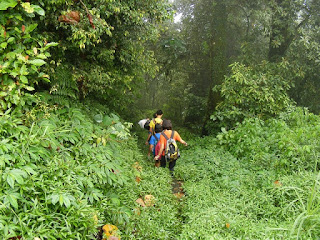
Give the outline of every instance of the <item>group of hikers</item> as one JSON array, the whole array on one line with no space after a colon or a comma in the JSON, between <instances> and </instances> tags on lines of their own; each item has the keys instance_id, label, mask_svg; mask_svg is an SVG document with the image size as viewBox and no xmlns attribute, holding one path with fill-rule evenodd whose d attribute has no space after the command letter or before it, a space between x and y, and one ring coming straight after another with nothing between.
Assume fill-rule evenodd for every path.
<instances>
[{"instance_id":1,"label":"group of hikers","mask_svg":"<svg viewBox=\"0 0 320 240\"><path fill-rule=\"evenodd\" d=\"M187 147L187 144L180 136L178 132L172 130L172 124L170 120L166 119L162 119L163 115L162 110L158 110L153 116L151 120L147 118L139 121L139 126L148 130L148 136L145 145L149 146L148 155L149 160L151 153L155 162L155 167L161 167L165 168L168 162L169 166L169 170L173 173L174 168L176 164L176 161L180 156L178 147L176 143L178 141Z\"/></svg>"}]
</instances>

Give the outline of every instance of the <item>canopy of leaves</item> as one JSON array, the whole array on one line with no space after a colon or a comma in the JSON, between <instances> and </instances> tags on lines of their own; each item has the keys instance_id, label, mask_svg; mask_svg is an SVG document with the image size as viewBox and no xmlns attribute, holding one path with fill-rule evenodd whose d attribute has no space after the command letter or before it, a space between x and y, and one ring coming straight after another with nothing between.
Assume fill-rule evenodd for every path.
<instances>
[{"instance_id":1,"label":"canopy of leaves","mask_svg":"<svg viewBox=\"0 0 320 240\"><path fill-rule=\"evenodd\" d=\"M46 90L58 96L82 99L87 97L102 101L112 109L123 109L139 87L146 73L153 75L158 69L156 65L153 52L145 48L146 43L158 39L158 33L157 26L172 16L171 5L166 1L159 0L147 1L92 1L88 0L72 1L40 1L39 5L35 5L27 1L6 0L1 2L0 9L1 13L0 20L0 75L3 81L1 95L1 109L6 110L12 106L23 105L25 100L20 102L21 97L25 92L35 90L39 91ZM58 44L53 55L48 52L48 48ZM48 84L49 79L51 75L52 82ZM52 41L57 43L48 43Z\"/></svg>"},{"instance_id":2,"label":"canopy of leaves","mask_svg":"<svg viewBox=\"0 0 320 240\"><path fill-rule=\"evenodd\" d=\"M150 1L93 1L89 0L77 1L70 0L68 1L43 1L43 7L47 12L46 16L39 24L39 28L46 34L48 38L60 43L56 53L53 58L55 64L64 66L72 70L72 79L78 87L77 95L81 98L90 97L103 101L112 109L120 109L125 107L135 93L143 79L145 73L154 74L157 70L153 52L146 49L145 44L158 38L158 31L156 26L171 17L170 6L167 1L154 0ZM52 67L53 75L55 71Z\"/></svg>"}]
</instances>

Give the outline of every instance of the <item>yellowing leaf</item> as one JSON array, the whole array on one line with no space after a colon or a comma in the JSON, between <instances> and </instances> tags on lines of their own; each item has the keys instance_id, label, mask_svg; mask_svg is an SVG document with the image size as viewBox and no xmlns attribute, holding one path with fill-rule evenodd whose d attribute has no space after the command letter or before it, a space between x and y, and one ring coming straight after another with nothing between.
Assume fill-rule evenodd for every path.
<instances>
[{"instance_id":1,"label":"yellowing leaf","mask_svg":"<svg viewBox=\"0 0 320 240\"><path fill-rule=\"evenodd\" d=\"M30 2L23 2L25 3L21 3L21 5L27 13L33 13L34 12L34 8L31 6Z\"/></svg>"},{"instance_id":2,"label":"yellowing leaf","mask_svg":"<svg viewBox=\"0 0 320 240\"><path fill-rule=\"evenodd\" d=\"M145 207L146 207L146 206L142 198L138 198L136 201L136 204L137 202L140 206Z\"/></svg>"},{"instance_id":3,"label":"yellowing leaf","mask_svg":"<svg viewBox=\"0 0 320 240\"><path fill-rule=\"evenodd\" d=\"M144 200L145 205L148 207L154 206L155 202L155 197L152 195L145 195Z\"/></svg>"},{"instance_id":4,"label":"yellowing leaf","mask_svg":"<svg viewBox=\"0 0 320 240\"><path fill-rule=\"evenodd\" d=\"M118 229L115 225L107 224L103 226L102 229L105 235L109 238L110 236L114 236L118 235L117 233Z\"/></svg>"}]
</instances>

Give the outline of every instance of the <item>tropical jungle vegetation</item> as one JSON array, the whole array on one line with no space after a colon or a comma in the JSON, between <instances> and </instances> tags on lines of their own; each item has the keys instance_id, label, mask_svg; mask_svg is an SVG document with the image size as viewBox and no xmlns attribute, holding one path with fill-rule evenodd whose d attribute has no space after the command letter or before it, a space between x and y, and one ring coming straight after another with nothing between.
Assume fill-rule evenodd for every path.
<instances>
[{"instance_id":1,"label":"tropical jungle vegetation","mask_svg":"<svg viewBox=\"0 0 320 240\"><path fill-rule=\"evenodd\" d=\"M315 239L320 238L320 87L320 2L316 0L147 0L39 0L1 0L0 8L0 238L13 240L86 239L90 240L141 239ZM150 117L159 109L163 109L165 119L171 119L174 127L188 143L188 147L180 146L181 157L177 162L173 176L164 168L156 168L152 159L147 159L147 131L136 124L141 119Z\"/></svg>"}]
</instances>

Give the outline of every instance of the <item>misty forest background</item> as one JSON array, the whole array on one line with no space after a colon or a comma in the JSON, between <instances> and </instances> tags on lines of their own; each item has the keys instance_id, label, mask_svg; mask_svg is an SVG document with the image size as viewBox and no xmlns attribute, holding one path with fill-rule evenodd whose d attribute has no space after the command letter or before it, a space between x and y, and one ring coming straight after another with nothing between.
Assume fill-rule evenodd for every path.
<instances>
[{"instance_id":1,"label":"misty forest background","mask_svg":"<svg viewBox=\"0 0 320 240\"><path fill-rule=\"evenodd\" d=\"M0 235L5 239L98 239L114 237L129 239L315 239L320 237L320 189L318 169L320 127L320 1L314 0L147 0L39 0L1 0L0 5L0 174ZM178 161L175 176L183 182L183 197L172 198L170 174L164 169L156 169L146 159L145 132L136 123L141 119L152 116L157 109L163 109L164 118L171 119L174 127L189 144L188 148L182 147L182 160ZM137 205L136 199L142 199L146 195L155 197L149 207ZM107 224L112 225L112 234L100 229Z\"/></svg>"}]
</instances>

